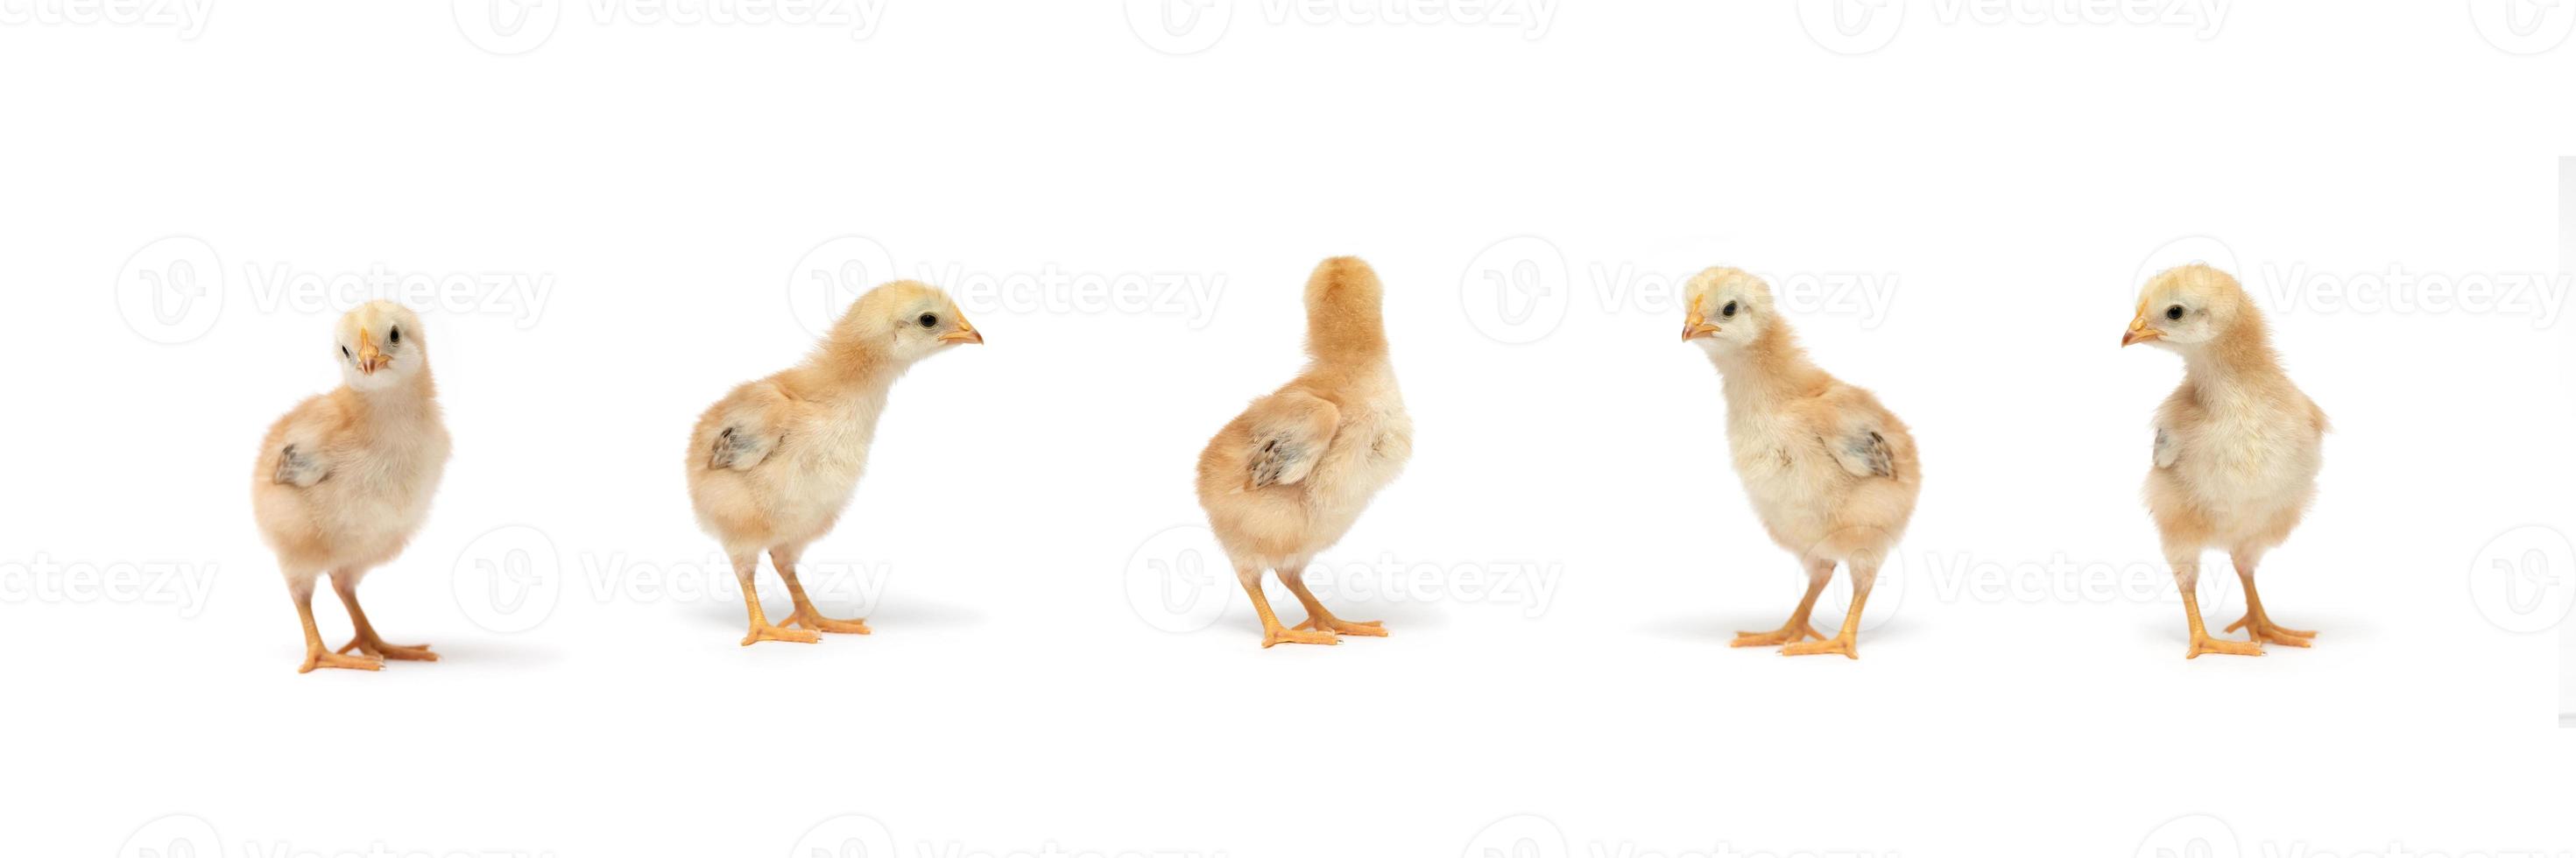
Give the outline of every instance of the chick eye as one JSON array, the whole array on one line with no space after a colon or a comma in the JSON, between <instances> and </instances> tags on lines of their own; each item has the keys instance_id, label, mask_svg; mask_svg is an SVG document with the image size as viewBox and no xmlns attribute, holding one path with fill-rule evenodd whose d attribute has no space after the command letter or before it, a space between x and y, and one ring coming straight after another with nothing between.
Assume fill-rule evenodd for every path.
<instances>
[{"instance_id":1,"label":"chick eye","mask_svg":"<svg viewBox=\"0 0 2576 858\"><path fill-rule=\"evenodd\" d=\"M341 351L344 357L352 357L351 353L348 347L342 345L339 350Z\"/></svg>"},{"instance_id":2,"label":"chick eye","mask_svg":"<svg viewBox=\"0 0 2576 858\"><path fill-rule=\"evenodd\" d=\"M1733 317L1737 312L1737 302L1731 301L1723 307L1721 312L1724 317Z\"/></svg>"},{"instance_id":3,"label":"chick eye","mask_svg":"<svg viewBox=\"0 0 2576 858\"><path fill-rule=\"evenodd\" d=\"M926 328L937 326L938 318L935 314L929 313L924 313L917 318L920 325Z\"/></svg>"},{"instance_id":4,"label":"chick eye","mask_svg":"<svg viewBox=\"0 0 2576 858\"><path fill-rule=\"evenodd\" d=\"M2167 310L2165 314L2166 318L2170 320L2180 320L2184 314L2184 308L2180 305L2172 305Z\"/></svg>"},{"instance_id":5,"label":"chick eye","mask_svg":"<svg viewBox=\"0 0 2576 858\"><path fill-rule=\"evenodd\" d=\"M401 339L400 331L398 327L394 327L389 330L389 338L390 342L398 344Z\"/></svg>"}]
</instances>

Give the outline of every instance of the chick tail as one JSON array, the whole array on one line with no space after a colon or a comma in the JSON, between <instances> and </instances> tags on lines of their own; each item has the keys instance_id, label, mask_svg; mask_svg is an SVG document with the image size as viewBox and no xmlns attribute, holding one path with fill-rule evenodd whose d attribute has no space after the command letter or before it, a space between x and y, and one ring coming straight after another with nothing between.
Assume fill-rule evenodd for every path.
<instances>
[{"instance_id":1,"label":"chick tail","mask_svg":"<svg viewBox=\"0 0 2576 858\"><path fill-rule=\"evenodd\" d=\"M1305 295L1309 325L1307 344L1309 354L1318 360L1363 359L1381 356L1386 352L1386 340L1381 313L1382 285L1373 270L1360 258L1344 256L1327 259L1317 266L1308 282Z\"/></svg>"}]
</instances>

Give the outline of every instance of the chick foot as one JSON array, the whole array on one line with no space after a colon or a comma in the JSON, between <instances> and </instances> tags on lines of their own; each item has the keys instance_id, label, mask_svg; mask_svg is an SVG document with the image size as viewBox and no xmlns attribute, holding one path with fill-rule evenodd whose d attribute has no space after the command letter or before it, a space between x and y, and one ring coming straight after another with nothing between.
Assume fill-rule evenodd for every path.
<instances>
[{"instance_id":1,"label":"chick foot","mask_svg":"<svg viewBox=\"0 0 2576 858\"><path fill-rule=\"evenodd\" d=\"M1853 637L1837 637L1819 641L1792 643L1783 647L1779 652L1785 656L1816 655L1825 654L1841 654L1850 659L1857 659L1856 642Z\"/></svg>"},{"instance_id":2,"label":"chick foot","mask_svg":"<svg viewBox=\"0 0 2576 858\"><path fill-rule=\"evenodd\" d=\"M2291 629L2277 625L2266 616L2250 612L2223 630L2230 632L2251 626L2254 630L2250 636L2272 643L2302 647L2312 646L2309 640L2317 636L2317 632Z\"/></svg>"},{"instance_id":3,"label":"chick foot","mask_svg":"<svg viewBox=\"0 0 2576 858\"><path fill-rule=\"evenodd\" d=\"M297 673L308 673L318 668L332 668L377 671L382 669L383 664L381 660L362 656L353 656L341 655L323 651L317 647L309 650Z\"/></svg>"},{"instance_id":4,"label":"chick foot","mask_svg":"<svg viewBox=\"0 0 2576 858\"><path fill-rule=\"evenodd\" d=\"M820 641L820 635L811 631L786 629L765 624L753 628L741 642L741 646L749 646L760 641L779 641L805 643L816 643Z\"/></svg>"},{"instance_id":5,"label":"chick foot","mask_svg":"<svg viewBox=\"0 0 2576 858\"><path fill-rule=\"evenodd\" d=\"M345 655L355 649L364 655L378 660L439 661L438 655L430 651L431 645L393 645L379 640L360 636L334 652Z\"/></svg>"},{"instance_id":6,"label":"chick foot","mask_svg":"<svg viewBox=\"0 0 2576 858\"><path fill-rule=\"evenodd\" d=\"M782 628L799 626L819 632L867 635L873 632L863 619L843 620L830 619L808 610L798 609L779 624Z\"/></svg>"},{"instance_id":7,"label":"chick foot","mask_svg":"<svg viewBox=\"0 0 2576 858\"><path fill-rule=\"evenodd\" d=\"M1336 645L1340 642L1339 637L1331 631L1316 631L1275 627L1266 632L1262 646L1266 649L1281 643Z\"/></svg>"},{"instance_id":8,"label":"chick foot","mask_svg":"<svg viewBox=\"0 0 2576 858\"><path fill-rule=\"evenodd\" d=\"M1380 621L1348 621L1327 615L1320 617L1313 617L1291 628L1300 631L1322 630L1341 635L1384 637L1389 635Z\"/></svg>"},{"instance_id":9,"label":"chick foot","mask_svg":"<svg viewBox=\"0 0 2576 858\"><path fill-rule=\"evenodd\" d=\"M1809 636L1823 641L1828 637L1806 623L1794 623L1780 629L1767 632L1738 632L1736 637L1730 642L1730 647L1776 646L1801 642Z\"/></svg>"},{"instance_id":10,"label":"chick foot","mask_svg":"<svg viewBox=\"0 0 2576 858\"><path fill-rule=\"evenodd\" d=\"M2200 655L2206 653L2253 656L2261 656L2265 654L2260 641L2235 641L2218 639L2204 635L2195 635L2186 656L2187 659L2195 659Z\"/></svg>"}]
</instances>

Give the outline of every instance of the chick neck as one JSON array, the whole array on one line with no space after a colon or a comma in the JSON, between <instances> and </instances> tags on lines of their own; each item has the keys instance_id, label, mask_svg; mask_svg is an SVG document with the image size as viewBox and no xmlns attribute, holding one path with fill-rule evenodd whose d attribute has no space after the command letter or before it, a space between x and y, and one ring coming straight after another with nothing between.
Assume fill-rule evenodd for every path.
<instances>
[{"instance_id":1,"label":"chick neck","mask_svg":"<svg viewBox=\"0 0 2576 858\"><path fill-rule=\"evenodd\" d=\"M1306 351L1317 364L1338 365L1364 364L1385 359L1389 351L1380 310L1373 300L1367 303L1351 302L1317 302L1309 307Z\"/></svg>"},{"instance_id":2,"label":"chick neck","mask_svg":"<svg viewBox=\"0 0 2576 858\"><path fill-rule=\"evenodd\" d=\"M2223 385L2274 378L2281 375L2277 355L2271 346L2267 326L2249 310L2227 329L2208 341L2174 349L2186 360L2186 382Z\"/></svg>"},{"instance_id":3,"label":"chick neck","mask_svg":"<svg viewBox=\"0 0 2576 858\"><path fill-rule=\"evenodd\" d=\"M1774 318L1752 342L1740 348L1704 349L1722 376L1723 389L1731 410L1743 406L1815 395L1830 383L1830 378L1811 362L1786 324Z\"/></svg>"},{"instance_id":4,"label":"chick neck","mask_svg":"<svg viewBox=\"0 0 2576 858\"><path fill-rule=\"evenodd\" d=\"M887 391L909 365L893 355L886 338L864 336L851 332L835 330L800 368L800 373L824 389L880 394Z\"/></svg>"},{"instance_id":5,"label":"chick neck","mask_svg":"<svg viewBox=\"0 0 2576 858\"><path fill-rule=\"evenodd\" d=\"M350 385L343 386L351 394L346 400L354 405L359 420L376 422L407 420L435 413L435 384L431 368L424 362L417 371L391 385L371 389Z\"/></svg>"}]
</instances>

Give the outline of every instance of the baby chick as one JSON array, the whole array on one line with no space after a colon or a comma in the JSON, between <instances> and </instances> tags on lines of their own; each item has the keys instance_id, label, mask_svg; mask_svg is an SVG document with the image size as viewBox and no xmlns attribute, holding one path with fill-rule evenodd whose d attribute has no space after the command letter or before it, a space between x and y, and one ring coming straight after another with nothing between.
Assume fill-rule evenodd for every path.
<instances>
[{"instance_id":1,"label":"baby chick","mask_svg":"<svg viewBox=\"0 0 2576 858\"><path fill-rule=\"evenodd\" d=\"M443 424L427 359L424 329L411 311L391 301L374 300L349 311L336 324L333 357L339 362L344 384L329 394L309 397L272 425L261 445L252 480L252 507L265 540L277 552L300 618L307 651L299 673L322 667L378 670L385 659L436 661L428 645L404 646L385 643L372 627L356 596L357 583L371 568L395 558L422 522L450 454L450 438ZM316 578L327 571L355 629L353 641L335 651L326 651L310 608Z\"/></svg>"},{"instance_id":2,"label":"baby chick","mask_svg":"<svg viewBox=\"0 0 2576 858\"><path fill-rule=\"evenodd\" d=\"M736 571L748 610L749 630L741 645L770 640L816 643L820 632L868 634L865 621L825 619L816 611L796 577L795 567L805 546L829 531L849 500L865 466L875 428L892 384L913 364L951 345L984 341L946 293L923 283L895 280L862 294L837 322L818 348L799 365L738 387L703 413L694 429L686 459L688 486L700 526L720 541ZM767 550L795 605L784 624L774 627L766 618L753 583L760 552Z\"/></svg>"},{"instance_id":3,"label":"baby chick","mask_svg":"<svg viewBox=\"0 0 2576 858\"><path fill-rule=\"evenodd\" d=\"M1412 428L1393 374L1381 313L1381 284L1372 270L1356 257L1324 260L1314 271L1305 289L1308 364L1301 374L1274 393L1257 400L1216 434L1199 459L1197 490L1215 533L1264 624L1264 648L1281 643L1337 644L1339 635L1386 636L1381 623L1343 620L1332 615L1309 590L1301 576L1312 556L1340 540L1378 490L1395 478L1411 454ZM1260 575L1271 568L1305 606L1309 619L1291 629L1281 627L1261 589Z\"/></svg>"},{"instance_id":4,"label":"baby chick","mask_svg":"<svg viewBox=\"0 0 2576 858\"><path fill-rule=\"evenodd\" d=\"M1699 272L1685 286L1688 309L1682 340L1697 343L1721 372L1728 409L1728 435L1734 466L1772 541L1796 554L1809 579L1806 594L1785 625L1774 632L1740 632L1732 646L1784 646L1783 655L1838 653L1856 659L1856 632L1879 567L1909 521L1921 484L1916 449L1907 427L1864 390L1841 382L1810 363L1762 280L1738 269L1719 267ZM1849 566L1853 596L1839 634L1827 640L1809 625L1810 612L1838 562Z\"/></svg>"},{"instance_id":5,"label":"baby chick","mask_svg":"<svg viewBox=\"0 0 2576 858\"><path fill-rule=\"evenodd\" d=\"M2280 627L2264 612L2253 578L2261 554L2284 541L2313 498L2327 418L2282 372L2261 314L2231 275L2195 263L2165 271L2147 282L2121 345L2148 343L2183 355L2186 377L2157 411L2146 499L2183 597L2191 639L2186 658L2206 653L2261 655L2264 642L2306 647L2315 633ZM2195 594L2200 553L2213 547L2229 551L2247 599L2247 614L2225 630L2248 627L2249 642L2217 640L2206 634Z\"/></svg>"}]
</instances>

